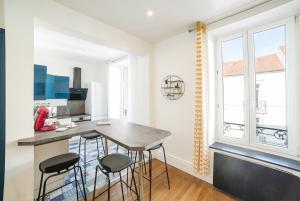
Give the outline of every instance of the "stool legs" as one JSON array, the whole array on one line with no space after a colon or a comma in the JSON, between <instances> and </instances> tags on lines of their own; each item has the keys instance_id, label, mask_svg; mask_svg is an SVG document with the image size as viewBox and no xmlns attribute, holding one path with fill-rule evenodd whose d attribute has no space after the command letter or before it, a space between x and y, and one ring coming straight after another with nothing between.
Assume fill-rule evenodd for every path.
<instances>
[{"instance_id":1,"label":"stool legs","mask_svg":"<svg viewBox=\"0 0 300 201\"><path fill-rule=\"evenodd\" d=\"M78 183L77 178L77 174L74 166L74 173L75 181L76 191L76 195L77 201L79 201L78 187L78 185L77 181Z\"/></svg>"},{"instance_id":2,"label":"stool legs","mask_svg":"<svg viewBox=\"0 0 300 201\"><path fill-rule=\"evenodd\" d=\"M86 184L86 144L87 140L85 140L84 143L84 180Z\"/></svg>"},{"instance_id":3,"label":"stool legs","mask_svg":"<svg viewBox=\"0 0 300 201\"><path fill-rule=\"evenodd\" d=\"M151 201L152 195L152 154L150 150L149 152L149 174L150 186L149 201Z\"/></svg>"},{"instance_id":4,"label":"stool legs","mask_svg":"<svg viewBox=\"0 0 300 201\"><path fill-rule=\"evenodd\" d=\"M84 157L83 155L84 161L84 177L85 179L84 180L86 184L86 169L87 157L86 153L87 147L86 148L87 142L86 138L84 141ZM98 158L100 157L99 146L98 138L95 138L97 147L97 154ZM82 137L80 137L79 142L79 156L81 152L81 143ZM105 153L103 140L100 136L101 144L102 142L103 153ZM80 165L79 163L78 165Z\"/></svg>"},{"instance_id":5,"label":"stool legs","mask_svg":"<svg viewBox=\"0 0 300 201\"><path fill-rule=\"evenodd\" d=\"M121 172L119 172L120 181L122 193L122 197L123 201L124 201L124 195L123 186L122 179Z\"/></svg>"},{"instance_id":6,"label":"stool legs","mask_svg":"<svg viewBox=\"0 0 300 201\"><path fill-rule=\"evenodd\" d=\"M131 182L133 179L133 182L134 184L137 197L137 200L139 201L140 199L139 198L138 191L135 179L134 174L134 169L130 166L131 171L132 175L132 179Z\"/></svg>"},{"instance_id":7,"label":"stool legs","mask_svg":"<svg viewBox=\"0 0 300 201\"><path fill-rule=\"evenodd\" d=\"M170 191L170 183L169 179L168 168L166 159L165 150L164 146L162 145L163 152L164 158L165 166L167 177L168 185Z\"/></svg>"},{"instance_id":8,"label":"stool legs","mask_svg":"<svg viewBox=\"0 0 300 201\"><path fill-rule=\"evenodd\" d=\"M42 173L41 176L39 190L37 200L38 201L39 201L40 195L41 197L41 192L43 180L44 173Z\"/></svg>"},{"instance_id":9,"label":"stool legs","mask_svg":"<svg viewBox=\"0 0 300 201\"><path fill-rule=\"evenodd\" d=\"M128 174L128 166L127 168L127 172L126 177L127 185L129 180L128 177L129 179ZM128 158L129 156L129 149L127 152Z\"/></svg>"},{"instance_id":10,"label":"stool legs","mask_svg":"<svg viewBox=\"0 0 300 201\"><path fill-rule=\"evenodd\" d=\"M49 178L52 176L49 177L48 176L44 182L43 186L43 190L42 201L46 200L45 199L46 185L48 178ZM38 199L39 199L39 198L38 197Z\"/></svg>"},{"instance_id":11,"label":"stool legs","mask_svg":"<svg viewBox=\"0 0 300 201\"><path fill-rule=\"evenodd\" d=\"M145 159L145 155L143 153L143 160L144 166L145 174L147 174L147 171Z\"/></svg>"},{"instance_id":12,"label":"stool legs","mask_svg":"<svg viewBox=\"0 0 300 201\"><path fill-rule=\"evenodd\" d=\"M97 176L98 170L98 166L96 166L95 175L94 184L93 197L93 201L95 200L95 194L96 188Z\"/></svg>"},{"instance_id":13,"label":"stool legs","mask_svg":"<svg viewBox=\"0 0 300 201\"><path fill-rule=\"evenodd\" d=\"M110 190L111 186L110 183L110 179L108 175L108 201L110 201Z\"/></svg>"},{"instance_id":14,"label":"stool legs","mask_svg":"<svg viewBox=\"0 0 300 201\"><path fill-rule=\"evenodd\" d=\"M85 188L85 183L84 182L82 170L80 166L77 166L78 170L79 169L81 177L81 181L83 186L83 190L84 200L87 201L87 198Z\"/></svg>"},{"instance_id":15,"label":"stool legs","mask_svg":"<svg viewBox=\"0 0 300 201\"><path fill-rule=\"evenodd\" d=\"M95 176L94 183L93 200L94 201L95 201L96 195L96 189L97 179L98 169L107 177L108 183L108 190L107 188L108 196L108 201L110 201L110 190L111 186L109 174L101 170L99 166L96 166ZM132 176L133 184L134 182L135 191L137 195L137 200L139 201L138 189L137 188L136 182L134 176L134 171L132 167L130 166L129 166ZM121 172L119 172L120 181L122 193L122 200L124 201L125 199L123 186L123 182Z\"/></svg>"},{"instance_id":16,"label":"stool legs","mask_svg":"<svg viewBox=\"0 0 300 201\"><path fill-rule=\"evenodd\" d=\"M77 201L79 201L78 186L79 185L78 182L76 172L76 168L78 168L80 172L82 184L83 186L83 196L85 201L87 201L87 199L85 189L85 185L84 183L82 171L80 166L74 166L73 168L66 171L61 173L59 172L55 174L53 174L47 177L43 183L43 179L44 173L42 173L40 184L38 197L37 200L38 201L40 200L42 186L43 188L42 201L45 201L46 189L47 181L51 178L65 173L72 170L73 169L74 171L75 179L76 191Z\"/></svg>"},{"instance_id":17,"label":"stool legs","mask_svg":"<svg viewBox=\"0 0 300 201\"><path fill-rule=\"evenodd\" d=\"M105 154L105 148L104 143L102 137L100 137L100 138L102 145L103 154Z\"/></svg>"},{"instance_id":18,"label":"stool legs","mask_svg":"<svg viewBox=\"0 0 300 201\"><path fill-rule=\"evenodd\" d=\"M100 157L99 150L99 148L98 139L96 138L97 152L98 159Z\"/></svg>"}]
</instances>

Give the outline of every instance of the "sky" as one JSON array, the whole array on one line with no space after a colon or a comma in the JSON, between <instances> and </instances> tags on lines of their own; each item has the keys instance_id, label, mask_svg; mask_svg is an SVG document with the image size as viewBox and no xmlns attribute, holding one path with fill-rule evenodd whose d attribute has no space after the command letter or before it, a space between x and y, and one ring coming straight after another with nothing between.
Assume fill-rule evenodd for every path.
<instances>
[{"instance_id":1,"label":"sky","mask_svg":"<svg viewBox=\"0 0 300 201\"><path fill-rule=\"evenodd\" d=\"M274 53L278 52L277 51L278 46L283 45L285 45L285 26L281 26L277 27L260 32L255 33L253 37L254 43L255 52L255 56L257 57ZM227 41L222 42L222 50L223 62L233 61L238 60L242 60L243 56L243 39L244 38L241 37Z\"/></svg>"}]
</instances>

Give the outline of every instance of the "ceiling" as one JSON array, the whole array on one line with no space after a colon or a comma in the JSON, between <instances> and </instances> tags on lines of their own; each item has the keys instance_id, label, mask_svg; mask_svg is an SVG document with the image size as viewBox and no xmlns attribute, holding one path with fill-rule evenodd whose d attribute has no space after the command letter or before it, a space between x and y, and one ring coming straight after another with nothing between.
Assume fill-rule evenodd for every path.
<instances>
[{"instance_id":1,"label":"ceiling","mask_svg":"<svg viewBox=\"0 0 300 201\"><path fill-rule=\"evenodd\" d=\"M122 57L126 55L126 53L121 51L104 46L72 36L63 34L40 26L35 25L34 32L34 45L36 53L42 53L53 54L57 56L61 55L61 56L87 60L88 59L95 61L104 61L111 60Z\"/></svg>"},{"instance_id":2,"label":"ceiling","mask_svg":"<svg viewBox=\"0 0 300 201\"><path fill-rule=\"evenodd\" d=\"M154 43L170 37L177 34L185 31L192 26L197 21L202 21L207 22L211 19L221 15L227 12L238 10L242 7L247 8L267 1L265 0L84 0L54 0L57 2L76 11L80 12L95 19L123 30L147 41ZM149 9L154 13L152 17L148 17L146 14Z\"/></svg>"}]
</instances>

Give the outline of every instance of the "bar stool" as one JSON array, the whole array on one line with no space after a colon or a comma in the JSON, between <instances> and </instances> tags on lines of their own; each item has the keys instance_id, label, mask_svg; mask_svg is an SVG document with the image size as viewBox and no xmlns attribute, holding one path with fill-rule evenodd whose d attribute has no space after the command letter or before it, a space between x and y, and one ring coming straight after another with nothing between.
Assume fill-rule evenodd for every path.
<instances>
[{"instance_id":1,"label":"bar stool","mask_svg":"<svg viewBox=\"0 0 300 201\"><path fill-rule=\"evenodd\" d=\"M168 170L166 158L165 151L165 149L162 143L158 145L151 148L147 150L149 154L149 179L146 179L150 182L150 186L149 201L151 201L152 193L152 154L151 152L158 149L162 148L163 150L164 160L165 166L165 170L167 175L168 187L170 191L170 184Z\"/></svg>"},{"instance_id":2,"label":"bar stool","mask_svg":"<svg viewBox=\"0 0 300 201\"><path fill-rule=\"evenodd\" d=\"M84 142L84 157L83 155L84 161L84 168L85 182L86 180L86 162L87 164L86 157L87 159L86 154L86 145L87 141L94 140L96 141L97 147L97 155L98 159L100 157L99 148L98 139L100 138L102 145L103 153L105 152L104 149L104 145L102 137L99 133L94 132L92 133L85 134L80 136L79 143L79 156L81 153L81 145L82 144L81 142L83 138ZM97 158L93 159L93 160L97 160L95 159Z\"/></svg>"},{"instance_id":3,"label":"bar stool","mask_svg":"<svg viewBox=\"0 0 300 201\"><path fill-rule=\"evenodd\" d=\"M42 172L41 177L38 196L37 201L41 200L40 199L42 186L43 186L43 190L42 201L44 201L45 200L46 190L47 181L51 178L72 171L70 170L74 170L77 201L79 201L78 186L79 184L77 180L76 172L76 168L80 169L81 180L83 187L83 192L84 200L87 201L84 183L83 181L83 177L82 170L80 166L76 166L80 158L78 154L74 153L65 153L67 154L62 154L45 160L40 163L39 166L40 171ZM51 175L47 177L43 184L43 180L44 174L51 174ZM58 188L61 188L69 184L66 184Z\"/></svg>"},{"instance_id":4,"label":"bar stool","mask_svg":"<svg viewBox=\"0 0 300 201\"><path fill-rule=\"evenodd\" d=\"M149 196L150 196L149 200L151 201L152 193L152 154L151 152L160 148L164 149L163 150L164 159L165 167L165 171L167 175L167 178L169 190L170 190L170 186L168 170L166 158L165 151L165 149L162 143L160 144L155 146L147 150L149 154L149 178L148 178L144 176L144 178L150 182L150 191ZM135 164L137 163L136 159L137 160L135 156L135 160L133 169L135 169ZM143 153L143 163L145 164L145 158ZM144 164L145 170L146 168L146 164L145 166ZM131 187L132 185L132 181L130 185Z\"/></svg>"},{"instance_id":5,"label":"bar stool","mask_svg":"<svg viewBox=\"0 0 300 201\"><path fill-rule=\"evenodd\" d=\"M129 155L132 160L133 158L133 151L131 151L127 150L127 155L129 158ZM147 172L145 160L145 156L143 153L143 157L144 169L146 175L147 173ZM136 150L135 152L135 157L134 162L135 160L133 167L133 169L135 169L136 159L137 161L137 156L138 152ZM126 179L128 184L129 179L127 178L129 178L128 175L128 167L127 170L127 174ZM119 148L120 146L117 144L116 151L118 154ZM131 182L130 187L132 187L132 179Z\"/></svg>"},{"instance_id":6,"label":"bar stool","mask_svg":"<svg viewBox=\"0 0 300 201\"><path fill-rule=\"evenodd\" d=\"M122 180L121 171L125 170L125 169L129 168L131 169L132 179L134 183L135 189L135 191L133 191L130 186L130 188L137 196L137 200L139 200L139 198L133 170L131 166L133 162L131 158L125 155L117 153L113 153L106 156L102 158L98 158L99 165L96 166L96 168L94 184L93 201L95 200L95 193L96 189L97 177L98 169L107 177L108 183L108 201L110 201L110 187L111 189L109 173L119 173L123 201L124 201L124 199L123 182L128 187L129 187L128 183L127 183ZM98 195L99 196L102 194Z\"/></svg>"}]
</instances>

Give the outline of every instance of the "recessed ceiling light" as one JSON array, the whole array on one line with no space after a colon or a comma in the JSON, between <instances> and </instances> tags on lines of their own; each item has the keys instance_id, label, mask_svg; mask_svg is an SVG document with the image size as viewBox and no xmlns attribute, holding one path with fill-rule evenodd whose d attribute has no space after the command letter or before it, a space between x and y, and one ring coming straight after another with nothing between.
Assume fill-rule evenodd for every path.
<instances>
[{"instance_id":1,"label":"recessed ceiling light","mask_svg":"<svg viewBox=\"0 0 300 201\"><path fill-rule=\"evenodd\" d=\"M154 11L149 10L147 12L147 16L151 17L151 15L152 17L154 13L152 12Z\"/></svg>"}]
</instances>

